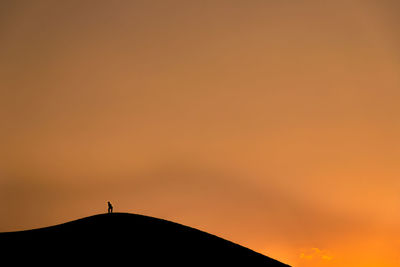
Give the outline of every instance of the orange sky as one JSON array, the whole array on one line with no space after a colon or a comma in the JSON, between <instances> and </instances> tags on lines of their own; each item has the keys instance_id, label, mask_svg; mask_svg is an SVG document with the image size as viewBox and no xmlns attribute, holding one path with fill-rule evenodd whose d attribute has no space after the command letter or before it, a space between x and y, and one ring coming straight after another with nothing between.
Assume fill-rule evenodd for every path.
<instances>
[{"instance_id":1,"label":"orange sky","mask_svg":"<svg viewBox=\"0 0 400 267\"><path fill-rule=\"evenodd\" d=\"M80 1L3 1L0 11L0 213L0 231L20 230L50 225L105 211L108 199L113 203L116 211L139 213L172 220L213 233L297 267L331 266L384 267L399 266L400 230L400 170L398 166L400 155L400 35L399 2L394 0L314 1L233 0L227 1Z\"/></svg>"}]
</instances>

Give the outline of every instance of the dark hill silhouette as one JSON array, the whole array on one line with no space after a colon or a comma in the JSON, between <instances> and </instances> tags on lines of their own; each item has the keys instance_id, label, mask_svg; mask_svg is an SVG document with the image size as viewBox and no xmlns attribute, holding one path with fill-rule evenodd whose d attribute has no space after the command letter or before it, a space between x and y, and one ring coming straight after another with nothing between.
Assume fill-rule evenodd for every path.
<instances>
[{"instance_id":1,"label":"dark hill silhouette","mask_svg":"<svg viewBox=\"0 0 400 267\"><path fill-rule=\"evenodd\" d=\"M50 263L52 260L55 266L67 262L80 266L88 262L92 266L109 262L114 266L122 265L139 266L260 266L283 267L287 265L246 248L202 231L165 220L139 215L124 213L114 213L96 215L54 226L43 228L23 231L0 233L0 252L3 262L12 257L15 266L21 261L32 263Z\"/></svg>"}]
</instances>

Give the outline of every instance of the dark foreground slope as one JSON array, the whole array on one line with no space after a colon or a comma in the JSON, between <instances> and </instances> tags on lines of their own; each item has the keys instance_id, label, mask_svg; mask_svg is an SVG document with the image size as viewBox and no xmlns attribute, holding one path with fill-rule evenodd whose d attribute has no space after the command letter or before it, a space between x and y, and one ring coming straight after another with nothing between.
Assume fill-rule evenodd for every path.
<instances>
[{"instance_id":1,"label":"dark foreground slope","mask_svg":"<svg viewBox=\"0 0 400 267\"><path fill-rule=\"evenodd\" d=\"M64 263L71 263L75 266L90 265L113 263L112 266L200 266L272 266L281 267L288 266L277 261L236 244L201 231L171 222L146 216L122 213L97 215L50 227L25 231L4 233L0 233L0 252L3 261L11 259L16 264L22 261L32 263L46 263L53 262L55 266Z\"/></svg>"}]
</instances>

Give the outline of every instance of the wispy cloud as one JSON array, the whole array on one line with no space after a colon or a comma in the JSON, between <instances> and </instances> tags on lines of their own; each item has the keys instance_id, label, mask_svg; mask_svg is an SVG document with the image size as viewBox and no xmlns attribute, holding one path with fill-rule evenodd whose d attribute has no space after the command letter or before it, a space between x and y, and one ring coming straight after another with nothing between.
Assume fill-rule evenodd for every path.
<instances>
[{"instance_id":1,"label":"wispy cloud","mask_svg":"<svg viewBox=\"0 0 400 267\"><path fill-rule=\"evenodd\" d=\"M312 247L314 248L308 249L306 250L301 252L299 257L302 259L307 260L318 260L329 261L333 260L333 256L328 251L319 249L320 248Z\"/></svg>"}]
</instances>

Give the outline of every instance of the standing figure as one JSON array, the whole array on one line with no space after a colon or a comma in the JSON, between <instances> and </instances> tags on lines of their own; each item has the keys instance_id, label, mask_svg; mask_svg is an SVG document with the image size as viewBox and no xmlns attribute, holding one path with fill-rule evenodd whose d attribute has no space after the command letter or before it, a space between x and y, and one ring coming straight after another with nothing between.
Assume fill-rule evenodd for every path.
<instances>
[{"instance_id":1,"label":"standing figure","mask_svg":"<svg viewBox=\"0 0 400 267\"><path fill-rule=\"evenodd\" d=\"M108 201L108 213L112 213L113 212L113 208L112 204Z\"/></svg>"}]
</instances>

